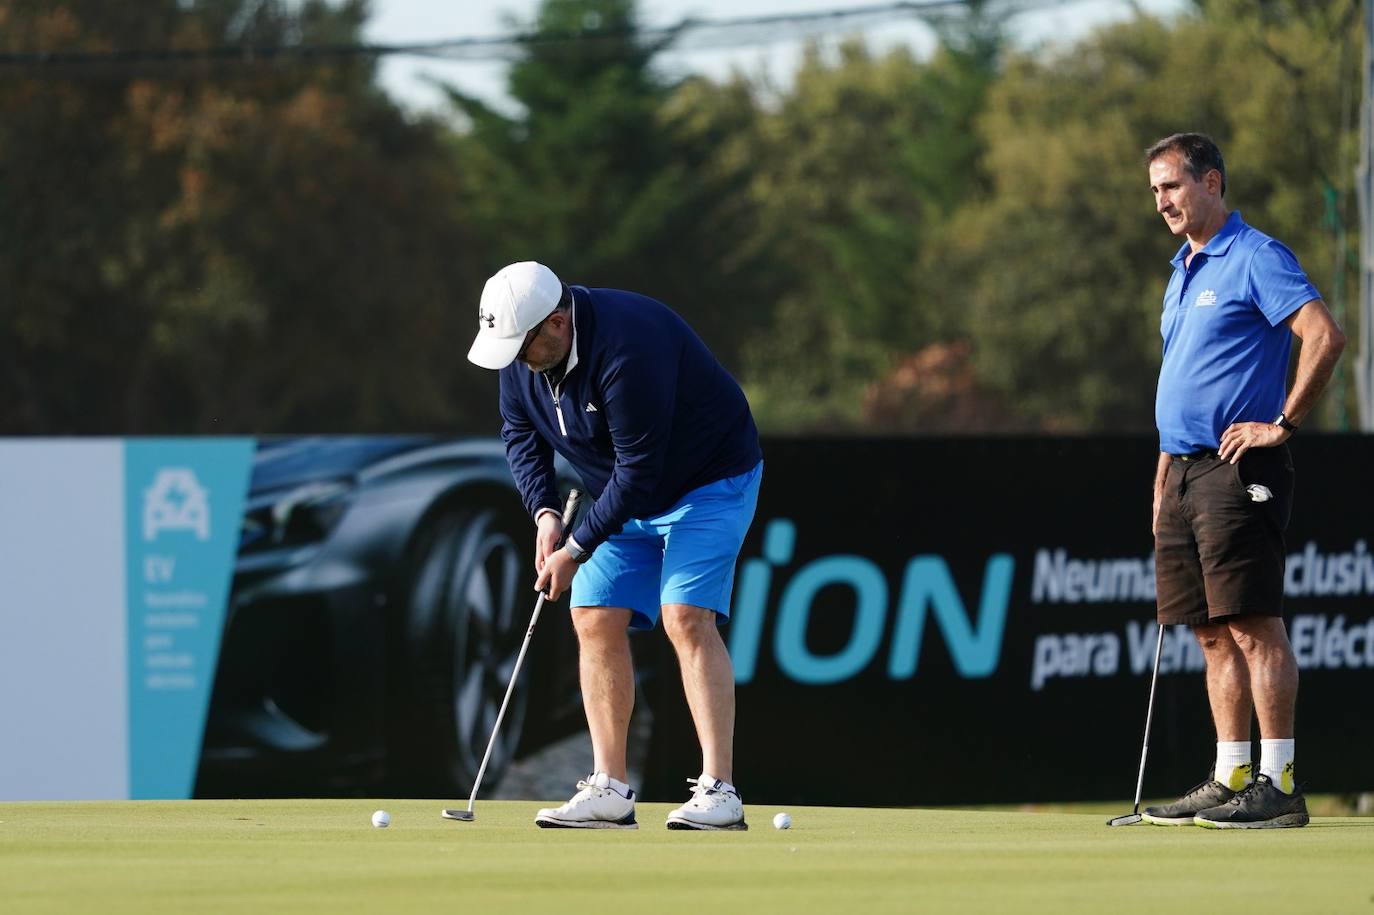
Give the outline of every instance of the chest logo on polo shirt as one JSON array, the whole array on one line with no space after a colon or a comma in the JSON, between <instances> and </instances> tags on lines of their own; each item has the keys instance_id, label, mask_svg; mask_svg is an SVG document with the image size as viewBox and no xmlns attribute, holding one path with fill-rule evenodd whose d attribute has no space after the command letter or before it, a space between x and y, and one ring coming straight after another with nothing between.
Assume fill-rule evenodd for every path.
<instances>
[{"instance_id":1,"label":"chest logo on polo shirt","mask_svg":"<svg viewBox=\"0 0 1374 915\"><path fill-rule=\"evenodd\" d=\"M1217 300L1217 295L1215 291L1210 289L1206 289L1199 293L1195 301L1195 307L1203 307L1216 305Z\"/></svg>"},{"instance_id":2,"label":"chest logo on polo shirt","mask_svg":"<svg viewBox=\"0 0 1374 915\"><path fill-rule=\"evenodd\" d=\"M599 412L597 408L593 402L588 402L585 408L585 412Z\"/></svg>"}]
</instances>

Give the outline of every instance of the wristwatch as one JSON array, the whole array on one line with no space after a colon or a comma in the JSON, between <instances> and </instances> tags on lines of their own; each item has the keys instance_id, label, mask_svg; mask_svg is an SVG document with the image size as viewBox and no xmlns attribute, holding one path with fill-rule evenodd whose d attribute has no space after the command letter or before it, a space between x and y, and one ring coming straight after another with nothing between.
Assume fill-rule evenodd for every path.
<instances>
[{"instance_id":1,"label":"wristwatch","mask_svg":"<svg viewBox=\"0 0 1374 915\"><path fill-rule=\"evenodd\" d=\"M563 548L568 551L571 557L576 563L581 564L585 563L592 555L591 551L584 549L569 535L564 542Z\"/></svg>"},{"instance_id":2,"label":"wristwatch","mask_svg":"<svg viewBox=\"0 0 1374 915\"><path fill-rule=\"evenodd\" d=\"M1299 426L1293 423L1287 418L1285 414L1281 412L1271 423L1291 433L1298 431Z\"/></svg>"}]
</instances>

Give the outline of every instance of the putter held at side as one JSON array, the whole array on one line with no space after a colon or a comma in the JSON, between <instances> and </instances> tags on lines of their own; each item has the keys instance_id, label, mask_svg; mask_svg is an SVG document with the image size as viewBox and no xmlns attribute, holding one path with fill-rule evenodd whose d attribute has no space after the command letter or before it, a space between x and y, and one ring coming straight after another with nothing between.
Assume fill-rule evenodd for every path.
<instances>
[{"instance_id":1,"label":"putter held at side","mask_svg":"<svg viewBox=\"0 0 1374 915\"><path fill-rule=\"evenodd\" d=\"M1133 812L1128 815L1122 815L1108 820L1107 825L1112 827L1133 825L1142 821L1142 817L1139 811L1143 784L1143 777L1148 749L1148 743L1151 725L1156 685L1159 667L1164 625L1159 623L1156 649L1148 703L1144 737Z\"/></svg>"},{"instance_id":2,"label":"putter held at side","mask_svg":"<svg viewBox=\"0 0 1374 915\"><path fill-rule=\"evenodd\" d=\"M440 812L443 818L465 822L473 821L475 817L473 808L509 702L516 684L523 661L528 649L546 597L544 593L540 592L521 648L518 654L504 698L495 721L489 741L478 771L466 809L446 808ZM562 515L563 538L567 536L581 497L580 491L574 488L569 492ZM557 546L562 546L562 538Z\"/></svg>"}]
</instances>

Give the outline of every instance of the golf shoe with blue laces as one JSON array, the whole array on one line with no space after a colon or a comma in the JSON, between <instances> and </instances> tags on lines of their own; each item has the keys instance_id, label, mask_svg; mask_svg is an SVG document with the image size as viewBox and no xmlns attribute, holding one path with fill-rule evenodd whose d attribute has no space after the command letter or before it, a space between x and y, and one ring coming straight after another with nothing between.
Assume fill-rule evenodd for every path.
<instances>
[{"instance_id":1,"label":"golf shoe with blue laces","mask_svg":"<svg viewBox=\"0 0 1374 915\"><path fill-rule=\"evenodd\" d=\"M738 793L719 779L711 779L704 777L697 779L687 779L688 783L693 785L693 795L686 803L668 814L666 825L669 830L747 830L741 798Z\"/></svg>"},{"instance_id":2,"label":"golf shoe with blue laces","mask_svg":"<svg viewBox=\"0 0 1374 915\"><path fill-rule=\"evenodd\" d=\"M631 789L626 797L612 787L607 773L594 773L577 783L578 790L568 802L556 808L546 808L538 811L535 822L540 828L633 829L637 829L634 793Z\"/></svg>"}]
</instances>

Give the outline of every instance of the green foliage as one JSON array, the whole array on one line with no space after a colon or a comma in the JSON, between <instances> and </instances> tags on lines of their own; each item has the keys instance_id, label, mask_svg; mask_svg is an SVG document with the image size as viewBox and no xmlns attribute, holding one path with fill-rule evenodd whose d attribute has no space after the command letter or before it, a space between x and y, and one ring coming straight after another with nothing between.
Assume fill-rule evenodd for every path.
<instances>
[{"instance_id":1,"label":"green foliage","mask_svg":"<svg viewBox=\"0 0 1374 915\"><path fill-rule=\"evenodd\" d=\"M550 0L542 5L520 61L510 70L510 92L521 110L513 116L496 111L451 88L449 95L471 127L454 141L455 159L464 183L460 201L466 219L474 226L489 273L511 260L540 260L572 283L629 288L660 298L683 314L727 362L756 319L751 311L742 317L732 306L751 287L751 259L736 256L732 242L743 231L732 196L741 182L737 168L714 159L716 150L747 123L729 89L707 92L694 80L676 92L649 65L655 51L636 37L635 5L629 0Z\"/></svg>"},{"instance_id":2,"label":"green foliage","mask_svg":"<svg viewBox=\"0 0 1374 915\"><path fill-rule=\"evenodd\" d=\"M442 201L455 196L457 182L434 124L409 124L375 86L370 62L223 64L33 67L0 73L0 248L0 379L0 428L28 432L225 432L434 427L494 413L489 403L463 400L452 352L466 334L455 326L449 297L479 275L465 264L466 232ZM334 43L356 39L366 11L362 3L167 2L133 12L95 0L69 0L41 6L0 1L5 50L197 49L236 44Z\"/></svg>"},{"instance_id":3,"label":"green foliage","mask_svg":"<svg viewBox=\"0 0 1374 915\"><path fill-rule=\"evenodd\" d=\"M786 87L748 78L667 80L653 65L660 48L643 40L634 0L544 0L509 77L515 111L495 110L450 88L459 126L404 116L377 88L368 57L13 67L0 71L0 387L0 431L56 433L430 429L493 433L496 377L465 362L480 282L507 261L538 258L572 282L637 289L682 312L744 385L765 431L1146 431L1152 428L1160 300L1176 245L1152 209L1141 152L1153 139L1182 129L1211 132L1228 157L1230 206L1291 246L1340 316L1340 291L1354 289L1355 209L1351 193L1358 140L1359 0L1196 0L1191 12L1166 22L1140 15L1069 46L1008 54L999 21L973 17L941 28L939 48L927 58L849 43L827 52L812 47ZM365 0L157 0L132 6L87 0L0 0L0 51L73 51L345 44L359 39ZM1349 402L1348 374L1328 404Z\"/></svg>"},{"instance_id":4,"label":"green foliage","mask_svg":"<svg viewBox=\"0 0 1374 915\"><path fill-rule=\"evenodd\" d=\"M1167 24L1145 18L1104 30L1059 55L1015 57L990 95L980 127L988 147L984 165L995 180L991 195L964 208L947 242L947 257L965 283L979 376L1041 427L1074 430L1148 430L1153 426L1152 396L1159 360L1158 316L1170 258L1178 245L1154 215L1141 150L1157 138L1181 130L1202 130L1216 138L1228 159L1228 205L1242 210L1248 222L1291 245L1320 289L1329 279L1331 235L1322 226L1325 181L1350 186L1350 170L1340 166L1357 138L1338 106L1338 72L1327 64L1333 47L1357 40L1348 19L1336 35L1302 18L1270 23L1238 7L1210 4L1202 14Z\"/></svg>"},{"instance_id":5,"label":"green foliage","mask_svg":"<svg viewBox=\"0 0 1374 915\"><path fill-rule=\"evenodd\" d=\"M989 195L964 207L940 251L968 308L965 332L975 343L978 376L995 389L1015 398L1016 407L1037 424L1056 429L1139 429L1151 426L1153 373L1158 361L1157 311L1173 245L1152 217L1140 150L1151 140L1172 131L1172 113L1149 111L1172 103L1142 74L1160 71L1165 60L1178 51L1169 32L1155 22L1143 21L1107 32L1051 62L1023 56L1012 60L991 94L979 128L988 145L984 163L994 182Z\"/></svg>"},{"instance_id":6,"label":"green foliage","mask_svg":"<svg viewBox=\"0 0 1374 915\"><path fill-rule=\"evenodd\" d=\"M940 266L923 262L922 253L943 231L962 200L983 182L975 161L981 146L971 127L994 74L996 43L961 51L947 46L926 63L901 50L876 58L860 43L844 44L837 61L829 63L814 46L807 52L793 85L773 110L760 104L755 176L750 189L766 241L787 270L778 292L773 327L752 349L745 370L751 398L767 428L844 428L859 423L864 390L902 353L941 339L960 323L958 302L940 295Z\"/></svg>"}]
</instances>

